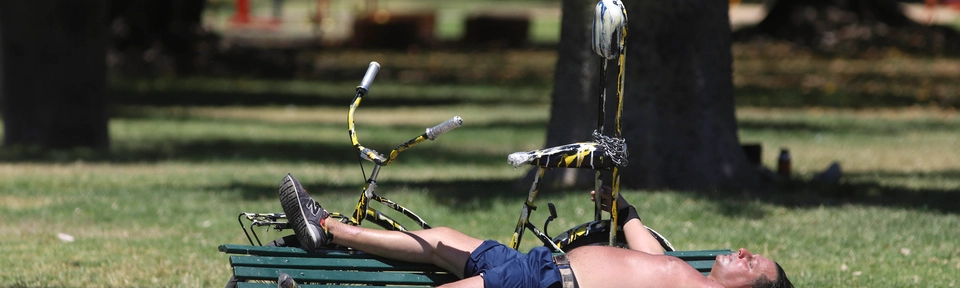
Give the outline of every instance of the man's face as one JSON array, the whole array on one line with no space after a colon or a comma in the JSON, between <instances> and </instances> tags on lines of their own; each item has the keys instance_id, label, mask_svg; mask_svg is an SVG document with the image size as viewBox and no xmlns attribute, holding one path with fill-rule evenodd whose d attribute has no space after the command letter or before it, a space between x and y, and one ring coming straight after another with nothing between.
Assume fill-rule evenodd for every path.
<instances>
[{"instance_id":1,"label":"man's face","mask_svg":"<svg viewBox=\"0 0 960 288\"><path fill-rule=\"evenodd\" d=\"M768 258L750 253L747 249L741 248L737 252L727 255L718 255L711 271L708 277L718 283L728 288L735 287L749 287L757 279L762 275L767 277L768 279L775 280L777 276L776 266L774 262Z\"/></svg>"}]
</instances>

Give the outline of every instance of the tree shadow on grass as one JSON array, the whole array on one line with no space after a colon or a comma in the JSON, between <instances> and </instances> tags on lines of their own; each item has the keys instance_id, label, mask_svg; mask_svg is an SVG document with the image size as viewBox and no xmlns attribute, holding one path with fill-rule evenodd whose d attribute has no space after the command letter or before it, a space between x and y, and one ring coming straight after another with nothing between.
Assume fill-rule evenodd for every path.
<instances>
[{"instance_id":1,"label":"tree shadow on grass","mask_svg":"<svg viewBox=\"0 0 960 288\"><path fill-rule=\"evenodd\" d=\"M315 162L327 164L351 164L357 162L357 154L349 141L345 123L343 123L343 135L334 139L310 140L261 140L247 136L211 136L203 138L181 139L174 135L149 140L137 139L114 139L110 150L106 151L82 148L58 150L19 146L6 146L0 149L0 162L69 163L78 161L118 163L145 163L167 161L201 162L216 161L267 161L290 162ZM404 162L441 163L445 162L503 164L507 153L498 154L460 149L448 145L443 148L430 147L430 143L425 143L400 156ZM267 123L254 119L222 119L174 113L162 116L152 115L148 110L127 109L114 119L141 119L162 118L163 121L201 123L206 127L217 127L223 123L234 126L249 126L257 129L288 128L309 129L319 124L313 123ZM537 131L545 128L543 121L526 119L493 121L483 124L470 123L449 134L470 135L470 130L480 131L495 130ZM362 138L364 146L375 149L381 153L389 153L391 149L422 132L428 126L405 124L389 125L377 124L377 131L388 130L410 130L409 138L404 137L377 141ZM322 124L328 131L330 124ZM367 132L363 126L359 132Z\"/></svg>"},{"instance_id":2,"label":"tree shadow on grass","mask_svg":"<svg viewBox=\"0 0 960 288\"><path fill-rule=\"evenodd\" d=\"M828 93L824 91L785 87L776 87L772 88L755 86L736 87L736 105L741 106L774 107L789 108L818 107L849 108L883 108L906 107L917 105L926 105L931 104L955 108L958 104L955 99L932 99L922 100L909 96L892 93L874 93L846 92ZM943 79L941 83L951 83L949 79ZM918 88L924 85L917 85Z\"/></svg>"},{"instance_id":3,"label":"tree shadow on grass","mask_svg":"<svg viewBox=\"0 0 960 288\"><path fill-rule=\"evenodd\" d=\"M357 152L350 143L345 130L342 139L316 140L284 140L278 141L212 136L206 138L180 139L174 137L151 140L126 140L114 141L111 151L102 151L82 148L65 150L42 149L35 147L7 146L0 150L0 162L63 163L70 163L78 161L118 163L145 163L167 161L180 161L194 163L217 161L239 161L312 162L327 164L357 164ZM507 153L494 153L481 150L468 150L448 145L438 148L426 142L402 154L399 161L406 163L461 163L505 165ZM504 129L508 128L523 131L539 130L543 124L539 122L523 122L495 121L483 125L471 124L450 133L469 133L471 129L486 130ZM364 140L363 145L386 154L409 138L398 138L378 141ZM420 130L410 134L410 139L416 136L426 127L406 125L397 125L389 129ZM307 126L311 124L294 123L276 124L288 127L292 125ZM261 123L251 123L251 125L264 125Z\"/></svg>"},{"instance_id":4,"label":"tree shadow on grass","mask_svg":"<svg viewBox=\"0 0 960 288\"><path fill-rule=\"evenodd\" d=\"M441 205L455 207L459 210L479 210L488 208L496 202L508 201L522 203L526 197L526 193L519 193L513 189L514 180L456 180L454 181L392 181L388 184L378 187L378 194L390 199L390 189L402 187L406 190L423 191ZM316 195L333 193L339 196L346 197L351 199L358 198L364 183L360 181L342 184L318 183L313 183L301 178L302 183L311 194ZM243 199L256 201L269 200L276 200L278 185L261 185L242 182L233 182L222 188L223 190L238 191ZM480 204L468 207L458 205L465 202L478 203ZM409 207L415 211L419 209L425 209L429 207ZM221 190L214 186L213 190ZM279 179L283 175L277 175Z\"/></svg>"},{"instance_id":5,"label":"tree shadow on grass","mask_svg":"<svg viewBox=\"0 0 960 288\"><path fill-rule=\"evenodd\" d=\"M163 106L205 106L209 107L220 106L281 106L290 105L313 106L338 106L348 107L354 95L346 92L342 97L335 97L324 95L305 95L301 94L276 92L265 93L209 92L211 91L141 92L112 91L110 103L116 105ZM391 107L415 105L420 106L430 106L463 104L471 101L456 98L436 99L417 99L381 97L375 101L365 101L363 107Z\"/></svg>"},{"instance_id":6,"label":"tree shadow on grass","mask_svg":"<svg viewBox=\"0 0 960 288\"><path fill-rule=\"evenodd\" d=\"M167 141L139 146L121 147L109 152L101 152L83 149L64 151L53 151L19 147L8 147L0 151L0 162L61 163L70 163L78 161L93 162L104 162L120 164L129 163L143 163L169 161L179 161L193 163L214 162L221 161L248 162L253 161L307 163L321 163L325 165L353 165L358 163L357 151L348 144L336 144L305 141L259 142L233 139L212 138L208 139L185 141ZM406 163L459 163L479 165L504 165L506 169L505 155L493 154L480 151L469 151L450 146L449 148L436 148L415 152L406 152L397 160ZM393 146L371 143L373 147L389 147L378 151L382 153L389 153Z\"/></svg>"},{"instance_id":7,"label":"tree shadow on grass","mask_svg":"<svg viewBox=\"0 0 960 288\"><path fill-rule=\"evenodd\" d=\"M139 106L276 106L294 105L303 106L323 106L346 107L351 104L355 93L353 84L332 84L343 89L333 88L327 85L314 86L280 82L256 88L246 88L240 83L211 79L207 81L201 80L193 84L207 87L190 87L191 81L155 87L148 85L144 88L132 83L110 87L108 103L114 105ZM507 102L517 104L549 103L546 87L523 85L394 85L375 88L370 96L366 96L363 106L370 107L425 106L471 104L493 104L500 105Z\"/></svg>"},{"instance_id":8,"label":"tree shadow on grass","mask_svg":"<svg viewBox=\"0 0 960 288\"><path fill-rule=\"evenodd\" d=\"M356 162L356 153L347 145L332 145L325 143L288 141L284 142L256 142L231 139L211 138L209 139L174 141L170 140L156 141L139 145L126 145L114 148L110 151L94 151L86 149L62 150L46 150L33 147L6 147L0 154L0 161L9 162L53 163L68 163L77 161L114 163L119 164L170 161L200 162L215 161L252 161L269 159L274 161L295 162L316 161L334 163Z\"/></svg>"},{"instance_id":9,"label":"tree shadow on grass","mask_svg":"<svg viewBox=\"0 0 960 288\"><path fill-rule=\"evenodd\" d=\"M950 121L922 120L909 121L911 120L898 121L895 125L883 125L879 124L871 125L865 124L869 119L865 119L858 123L849 122L845 123L815 124L805 120L782 120L753 119L749 120L738 120L738 126L741 130L756 131L768 131L802 133L858 134L863 135L874 135L887 136L912 133L919 131L932 132L954 132L958 130L958 122Z\"/></svg>"},{"instance_id":10,"label":"tree shadow on grass","mask_svg":"<svg viewBox=\"0 0 960 288\"><path fill-rule=\"evenodd\" d=\"M846 173L843 180L838 183L830 183L814 180L782 180L774 183L772 189L764 192L748 194L729 194L713 192L686 192L698 197L703 197L719 202L721 211L726 215L754 218L766 216L766 212L750 205L744 205L743 201L755 200L780 206L802 208L829 207L838 207L848 205L912 209L952 214L960 213L960 188L913 188L898 184L883 184L871 179L884 179L918 177L932 179L960 179L960 170L946 170L937 172L921 173L897 172L876 172Z\"/></svg>"},{"instance_id":11,"label":"tree shadow on grass","mask_svg":"<svg viewBox=\"0 0 960 288\"><path fill-rule=\"evenodd\" d=\"M960 191L956 188L913 188L900 185L883 184L867 180L858 180L859 176L870 175L874 178L905 178L919 175L915 173L883 172L877 173L867 172L865 173L848 173L848 177L853 179L849 181L844 181L838 184L829 184L812 181L787 184L782 193L788 196L781 200L784 204L802 207L811 207L823 205L831 206L856 205L926 210L944 213L960 213ZM922 177L935 178L960 179L960 170L947 170L930 173L924 173Z\"/></svg>"}]
</instances>

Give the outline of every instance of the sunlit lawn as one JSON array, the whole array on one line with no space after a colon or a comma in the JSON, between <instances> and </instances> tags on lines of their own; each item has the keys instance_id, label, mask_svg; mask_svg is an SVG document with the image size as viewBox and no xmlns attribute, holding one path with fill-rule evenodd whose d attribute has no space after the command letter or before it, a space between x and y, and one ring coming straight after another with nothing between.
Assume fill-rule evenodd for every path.
<instances>
[{"instance_id":1,"label":"sunlit lawn","mask_svg":"<svg viewBox=\"0 0 960 288\"><path fill-rule=\"evenodd\" d=\"M346 106L283 107L168 108L120 107L110 126L113 147L111 154L78 159L26 161L8 153L0 169L0 212L7 217L0 224L0 286L85 286L89 287L172 286L206 287L222 285L230 272L226 257L215 249L221 243L247 243L235 219L238 212L279 212L275 191L281 176L293 172L328 209L342 211L350 209L362 183L362 173L350 150L345 121ZM777 150L783 146L791 150L798 181L768 193L796 193L811 200L760 200L665 191L626 191L627 199L639 206L643 220L667 235L679 249L751 248L781 262L799 287L851 287L952 286L960 269L960 223L957 191L960 187L960 119L954 111L922 108L870 110L830 109L777 109L739 107L741 141L764 144L764 165L772 168ZM459 228L481 238L508 241L526 190L512 185L525 171L515 170L504 161L507 153L541 147L548 107L542 104L518 105L471 105L361 109L357 116L360 139L366 145L384 151L455 114L464 117L466 126L408 151L381 173L379 192L411 208L433 224ZM585 191L545 191L538 203L556 202L562 218L551 224L552 233L590 218ZM805 182L833 161L840 161L846 174L840 185L823 185ZM546 213L536 212L533 223L542 223ZM260 231L267 239L284 234ZM524 250L534 246L533 239L525 239Z\"/></svg>"}]
</instances>

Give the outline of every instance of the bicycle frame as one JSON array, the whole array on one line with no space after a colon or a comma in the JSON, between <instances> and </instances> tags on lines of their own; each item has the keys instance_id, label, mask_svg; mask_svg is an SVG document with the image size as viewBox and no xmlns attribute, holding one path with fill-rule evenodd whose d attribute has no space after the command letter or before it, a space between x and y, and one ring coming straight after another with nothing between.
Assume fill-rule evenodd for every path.
<instances>
[{"instance_id":1,"label":"bicycle frame","mask_svg":"<svg viewBox=\"0 0 960 288\"><path fill-rule=\"evenodd\" d=\"M335 218L344 223L359 226L366 220L388 230L407 231L407 228L391 217L369 206L370 201L376 201L400 213L413 221L423 229L432 228L424 219L405 207L375 193L377 181L381 168L390 164L403 152L427 140L434 140L442 134L462 125L463 121L458 115L435 126L426 129L426 132L397 146L386 156L360 144L355 127L355 113L363 98L369 91L369 86L379 70L380 66L378 62L371 62L360 84L356 89L356 94L349 108L347 117L349 137L360 158L374 163L374 167L366 181L355 209L349 216L336 212L330 213L330 217ZM254 237L260 245L260 240L254 230L252 239L243 223L243 217L251 222L250 227L252 232L254 226L271 226L277 231L289 228L287 222L279 221L287 217L282 213L244 213L239 214L238 220L252 246Z\"/></svg>"},{"instance_id":2,"label":"bicycle frame","mask_svg":"<svg viewBox=\"0 0 960 288\"><path fill-rule=\"evenodd\" d=\"M625 7L618 1L600 1L596 8L593 35L593 50L601 56L600 85L600 99L598 128L594 135L595 141L602 143L608 140L603 137L603 127L605 112L606 88L604 82L608 61L614 58L613 53L616 49L619 69L617 80L617 107L615 123L614 145L619 144L623 147L623 162L612 167L611 183L612 183L611 223L618 223L617 202L619 198L619 168L626 166L626 145L622 135L621 119L622 115L624 82L625 77L627 26L628 19ZM612 246L616 244L617 225L610 225L609 245ZM600 170L596 174L595 191L600 191L602 184ZM595 203L595 217L599 222L601 211L600 200ZM609 44L616 39L618 45L606 47L603 44ZM615 28L612 34L604 30L609 28Z\"/></svg>"},{"instance_id":3,"label":"bicycle frame","mask_svg":"<svg viewBox=\"0 0 960 288\"><path fill-rule=\"evenodd\" d=\"M375 200L401 213L405 216L413 220L423 229L431 228L423 219L408 209L375 193L377 177L381 168L390 164L404 151L427 140L434 140L440 135L462 125L462 120L458 115L444 122L426 130L426 132L399 145L390 152L388 157L385 157L374 150L363 146L359 142L355 127L354 115L363 98L367 93L371 82L379 69L379 63L371 62L361 84L356 89L356 95L350 107L347 117L349 135L352 143L361 158L373 162L375 166L366 183L353 215L349 218L342 218L345 222L355 225L360 225L368 215L375 216L376 222L382 226L388 225L394 230L406 231L405 227L374 209L369 207L369 200Z\"/></svg>"},{"instance_id":4,"label":"bicycle frame","mask_svg":"<svg viewBox=\"0 0 960 288\"><path fill-rule=\"evenodd\" d=\"M552 239L529 222L530 211L537 210L534 202L539 192L541 180L547 170L553 168L572 168L591 169L596 171L594 190L599 192L603 184L601 171L611 171L612 207L616 207L619 196L619 168L627 166L627 151L625 142L621 135L621 122L627 27L627 19L625 7L618 1L602 0L597 5L593 28L593 50L601 56L599 88L599 100L597 130L593 133L594 141L569 144L546 149L514 153L508 156L508 162L517 167L524 164L538 166L537 175L532 184L518 220L510 245L514 249L518 249L525 230L530 230L546 245L558 252L562 251L560 244L564 240ZM618 57L619 73L617 80L617 97L616 124L613 138L604 135L606 96L605 78L608 61ZM569 237L584 235L597 227L601 227L602 215L601 201L595 201L594 221L583 224L564 232ZM609 232L609 245L616 245L617 225L607 225ZM618 217L617 209L611 209L610 223L617 223ZM609 45L616 40L616 46Z\"/></svg>"}]
</instances>

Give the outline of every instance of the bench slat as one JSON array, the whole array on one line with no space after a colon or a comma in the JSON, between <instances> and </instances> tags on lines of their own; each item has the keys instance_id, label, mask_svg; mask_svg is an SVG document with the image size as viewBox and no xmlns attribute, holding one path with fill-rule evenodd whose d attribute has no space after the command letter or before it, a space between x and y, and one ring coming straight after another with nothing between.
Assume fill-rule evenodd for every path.
<instances>
[{"instance_id":1,"label":"bench slat","mask_svg":"<svg viewBox=\"0 0 960 288\"><path fill-rule=\"evenodd\" d=\"M690 251L673 251L665 252L666 255L674 256L682 259L686 261L691 260L708 260L713 261L719 255L725 255L733 252L730 250L694 250Z\"/></svg>"},{"instance_id":2,"label":"bench slat","mask_svg":"<svg viewBox=\"0 0 960 288\"><path fill-rule=\"evenodd\" d=\"M354 259L358 258L365 259L376 259L377 257L363 252L352 250L332 249L322 250L315 252L307 252L300 248L294 247L253 246L229 244L225 244L218 247L219 251L229 254L238 254L268 256L306 257L321 258L349 258ZM716 256L730 254L732 250L694 250L690 251L675 251L665 252L665 254L677 257L685 260L714 260Z\"/></svg>"},{"instance_id":3,"label":"bench slat","mask_svg":"<svg viewBox=\"0 0 960 288\"><path fill-rule=\"evenodd\" d=\"M336 285L314 284L309 284L297 283L302 288L359 288L357 287L372 288L381 287L385 288L387 287L398 288L398 286L379 285L368 285L364 286L350 285ZM236 288L277 288L277 283L253 283L241 282L237 284ZM402 288L429 288L432 286L402 286Z\"/></svg>"},{"instance_id":4,"label":"bench slat","mask_svg":"<svg viewBox=\"0 0 960 288\"><path fill-rule=\"evenodd\" d=\"M697 270L701 272L710 272L714 263L714 261L710 260L693 260L689 261L685 261L687 263Z\"/></svg>"},{"instance_id":5,"label":"bench slat","mask_svg":"<svg viewBox=\"0 0 960 288\"><path fill-rule=\"evenodd\" d=\"M313 252L307 252L301 248L295 247L256 246L228 244L218 246L218 250L228 254L243 254L248 255L271 256L302 257L325 258L355 258L372 259L376 258L375 256L355 250L331 249L326 249Z\"/></svg>"},{"instance_id":6,"label":"bench slat","mask_svg":"<svg viewBox=\"0 0 960 288\"><path fill-rule=\"evenodd\" d=\"M446 271L434 265L428 264L423 264L389 260L385 259L374 259L362 258L358 259L344 258L321 258L287 257L263 256L258 257L244 256L231 256L230 259L231 266L266 267L324 270L351 270L374 271L415 271L438 272L446 272Z\"/></svg>"},{"instance_id":7,"label":"bench slat","mask_svg":"<svg viewBox=\"0 0 960 288\"><path fill-rule=\"evenodd\" d=\"M277 283L253 283L241 282L237 284L236 288L277 288ZM357 288L358 286L354 285L335 285L313 284L309 284L297 283L302 288ZM403 286L403 288L427 288L431 286ZM359 286L361 287L369 288L382 287L389 287L387 286ZM395 288L397 286L391 286Z\"/></svg>"},{"instance_id":8,"label":"bench slat","mask_svg":"<svg viewBox=\"0 0 960 288\"><path fill-rule=\"evenodd\" d=\"M351 283L381 285L391 284L394 285L424 285L435 286L459 280L456 275L444 273L440 274L425 273L425 274L409 272L405 273L398 273L371 271L343 271L321 270L293 269L268 269L253 267L244 267L234 267L234 273L238 279L269 280L276 280L279 276L279 272L283 272L290 275L298 282L333 283Z\"/></svg>"},{"instance_id":9,"label":"bench slat","mask_svg":"<svg viewBox=\"0 0 960 288\"><path fill-rule=\"evenodd\" d=\"M383 259L369 258L319 258L258 256L230 256L230 262L232 266L267 267L309 269L324 269L378 271L411 271L444 272L444 270L433 265L413 263ZM714 262L715 252L696 253L693 257L690 252L695 251L683 251L685 255L676 255L701 272L709 272Z\"/></svg>"}]
</instances>

